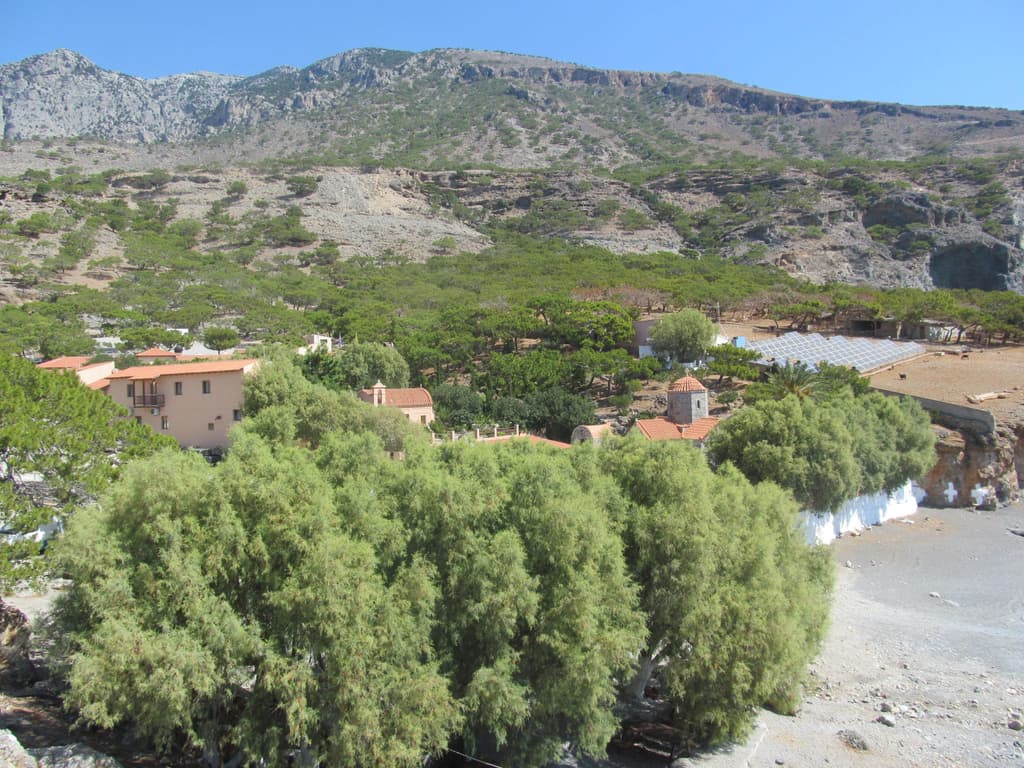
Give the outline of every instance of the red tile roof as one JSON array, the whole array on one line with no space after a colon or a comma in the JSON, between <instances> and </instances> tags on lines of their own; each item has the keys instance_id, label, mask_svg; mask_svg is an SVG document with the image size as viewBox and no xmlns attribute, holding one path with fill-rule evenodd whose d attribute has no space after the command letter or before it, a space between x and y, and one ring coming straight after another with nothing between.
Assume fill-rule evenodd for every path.
<instances>
[{"instance_id":1,"label":"red tile roof","mask_svg":"<svg viewBox=\"0 0 1024 768\"><path fill-rule=\"evenodd\" d=\"M697 441L703 441L714 428L718 425L719 421L718 417L704 417L699 419L691 424L679 427L682 439Z\"/></svg>"},{"instance_id":2,"label":"red tile roof","mask_svg":"<svg viewBox=\"0 0 1024 768\"><path fill-rule=\"evenodd\" d=\"M665 418L654 418L650 419L638 419L634 424L646 438L650 440L674 440L681 439L680 428L679 426Z\"/></svg>"},{"instance_id":3,"label":"red tile roof","mask_svg":"<svg viewBox=\"0 0 1024 768\"><path fill-rule=\"evenodd\" d=\"M384 405L398 408L433 407L433 402L429 391L424 388L384 388ZM374 389L360 389L359 394L361 399L372 404L374 400Z\"/></svg>"},{"instance_id":4,"label":"red tile roof","mask_svg":"<svg viewBox=\"0 0 1024 768\"><path fill-rule=\"evenodd\" d=\"M669 392L684 392L707 391L705 386L697 379L691 376L686 376L673 382L669 387Z\"/></svg>"},{"instance_id":5,"label":"red tile roof","mask_svg":"<svg viewBox=\"0 0 1024 768\"><path fill-rule=\"evenodd\" d=\"M166 376L172 376L223 373L236 371L243 372L259 364L259 360L249 358L202 362L186 362L163 365L147 365L131 367L111 374L110 379L150 380Z\"/></svg>"},{"instance_id":6,"label":"red tile roof","mask_svg":"<svg viewBox=\"0 0 1024 768\"><path fill-rule=\"evenodd\" d=\"M96 390L100 390L104 389L109 386L110 382L110 378L104 378L95 381L87 385L89 389Z\"/></svg>"},{"instance_id":7,"label":"red tile roof","mask_svg":"<svg viewBox=\"0 0 1024 768\"><path fill-rule=\"evenodd\" d=\"M691 424L678 425L662 417L650 419L640 419L636 420L636 426L645 437L650 440L673 440L682 439L694 441L703 441L719 422L717 417L704 417L699 419Z\"/></svg>"},{"instance_id":8,"label":"red tile roof","mask_svg":"<svg viewBox=\"0 0 1024 768\"><path fill-rule=\"evenodd\" d=\"M44 369L77 370L83 367L91 358L90 356L63 356L38 364L38 367Z\"/></svg>"}]
</instances>

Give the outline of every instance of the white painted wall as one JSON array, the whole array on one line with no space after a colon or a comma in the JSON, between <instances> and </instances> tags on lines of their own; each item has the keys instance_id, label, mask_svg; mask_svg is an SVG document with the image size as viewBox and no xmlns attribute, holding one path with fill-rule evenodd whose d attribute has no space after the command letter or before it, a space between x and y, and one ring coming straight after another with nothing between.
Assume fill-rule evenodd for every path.
<instances>
[{"instance_id":1,"label":"white painted wall","mask_svg":"<svg viewBox=\"0 0 1024 768\"><path fill-rule=\"evenodd\" d=\"M866 528L889 520L902 518L915 514L918 508L918 499L914 491L912 482L908 480L904 486L890 494L882 493L860 496L846 503L836 513L820 513L805 510L801 514L801 526L808 544L830 544L841 535L862 530Z\"/></svg>"}]
</instances>

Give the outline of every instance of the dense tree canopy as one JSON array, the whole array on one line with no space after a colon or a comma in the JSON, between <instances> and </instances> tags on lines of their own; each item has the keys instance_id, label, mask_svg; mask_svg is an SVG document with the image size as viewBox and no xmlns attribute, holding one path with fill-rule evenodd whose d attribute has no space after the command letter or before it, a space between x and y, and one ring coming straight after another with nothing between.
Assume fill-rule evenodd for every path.
<instances>
[{"instance_id":1,"label":"dense tree canopy","mask_svg":"<svg viewBox=\"0 0 1024 768\"><path fill-rule=\"evenodd\" d=\"M354 389L369 388L379 381L390 387L408 387L410 378L409 365L394 346L371 342L352 342L347 344L334 354L334 367L331 377L323 377L338 385Z\"/></svg>"},{"instance_id":2,"label":"dense tree canopy","mask_svg":"<svg viewBox=\"0 0 1024 768\"><path fill-rule=\"evenodd\" d=\"M601 459L623 490L628 506L624 522L627 559L641 590L641 605L646 615L649 634L630 693L638 698L655 668L676 707L677 724L693 743L712 743L742 737L750 726L752 708L768 705L789 713L798 706L802 670L817 652L828 620L832 564L826 552L807 547L795 529L796 506L789 495L769 482L753 486L731 467L714 475L698 450L682 444L633 439L613 444Z\"/></svg>"},{"instance_id":3,"label":"dense tree canopy","mask_svg":"<svg viewBox=\"0 0 1024 768\"><path fill-rule=\"evenodd\" d=\"M730 461L754 482L770 480L792 491L803 506L819 511L834 510L844 502L862 494L893 490L908 480L920 477L935 464L934 439L926 413L910 398L892 399L874 392L856 397L846 386L827 398L800 397L789 393L780 400L766 399L744 409L716 429L708 443L709 456L719 465Z\"/></svg>"},{"instance_id":4,"label":"dense tree canopy","mask_svg":"<svg viewBox=\"0 0 1024 768\"><path fill-rule=\"evenodd\" d=\"M206 329L203 336L203 341L206 346L218 352L218 354L223 351L235 347L239 343L240 339L239 335L235 329L227 327L217 326L211 326Z\"/></svg>"},{"instance_id":5,"label":"dense tree canopy","mask_svg":"<svg viewBox=\"0 0 1024 768\"><path fill-rule=\"evenodd\" d=\"M307 381L292 365L264 365L246 388L253 415L237 427L230 457L215 467L174 451L133 466L100 505L76 517L60 547L60 563L73 581L56 612L70 688L67 699L88 721L107 726L127 722L164 747L201 747L212 764L258 756L275 764L291 753L329 765L412 764L448 747L500 764L536 767L569 750L599 755L618 726L613 704L638 674L657 667L688 745L722 740L743 734L759 704L790 708L825 624L830 561L796 539L793 500L773 485L755 487L731 470L716 476L689 446L632 440L566 450L526 443L450 443L439 448L408 436L402 462L387 458L387 429L373 419L382 411ZM170 490L150 479L171 474L178 480Z\"/></svg>"}]
</instances>

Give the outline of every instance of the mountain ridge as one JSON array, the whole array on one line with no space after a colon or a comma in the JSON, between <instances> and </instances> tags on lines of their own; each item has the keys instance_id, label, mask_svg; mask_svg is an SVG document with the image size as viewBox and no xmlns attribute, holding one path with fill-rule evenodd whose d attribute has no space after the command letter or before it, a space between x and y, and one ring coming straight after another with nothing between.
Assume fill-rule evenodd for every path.
<instances>
[{"instance_id":1,"label":"mountain ridge","mask_svg":"<svg viewBox=\"0 0 1024 768\"><path fill-rule=\"evenodd\" d=\"M232 142L254 157L327 148L344 160L375 159L413 166L489 162L518 168L548 165L557 161L580 165L611 165L679 159L714 160L736 153L754 156L816 158L844 155L896 160L941 149L966 156L1024 148L1024 113L990 107L922 106L805 97L731 82L715 76L593 68L536 56L466 49L436 49L419 53L359 47L322 58L302 68L281 66L250 76L195 72L145 79L104 69L82 55L64 48L0 66L0 103L4 140L86 137L138 144ZM323 136L290 138L295 120L309 121L303 127ZM274 148L271 153L259 153L255 132Z\"/></svg>"}]
</instances>

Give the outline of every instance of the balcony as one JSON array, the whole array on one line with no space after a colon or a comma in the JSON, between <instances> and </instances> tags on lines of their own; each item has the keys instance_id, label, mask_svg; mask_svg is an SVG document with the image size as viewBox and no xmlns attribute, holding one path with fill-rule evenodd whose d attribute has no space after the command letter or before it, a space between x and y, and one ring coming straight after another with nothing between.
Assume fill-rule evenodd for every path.
<instances>
[{"instance_id":1,"label":"balcony","mask_svg":"<svg viewBox=\"0 0 1024 768\"><path fill-rule=\"evenodd\" d=\"M165 396L161 394L148 393L150 394L137 394L133 396L133 407L137 408L144 407L163 407L165 402Z\"/></svg>"}]
</instances>

